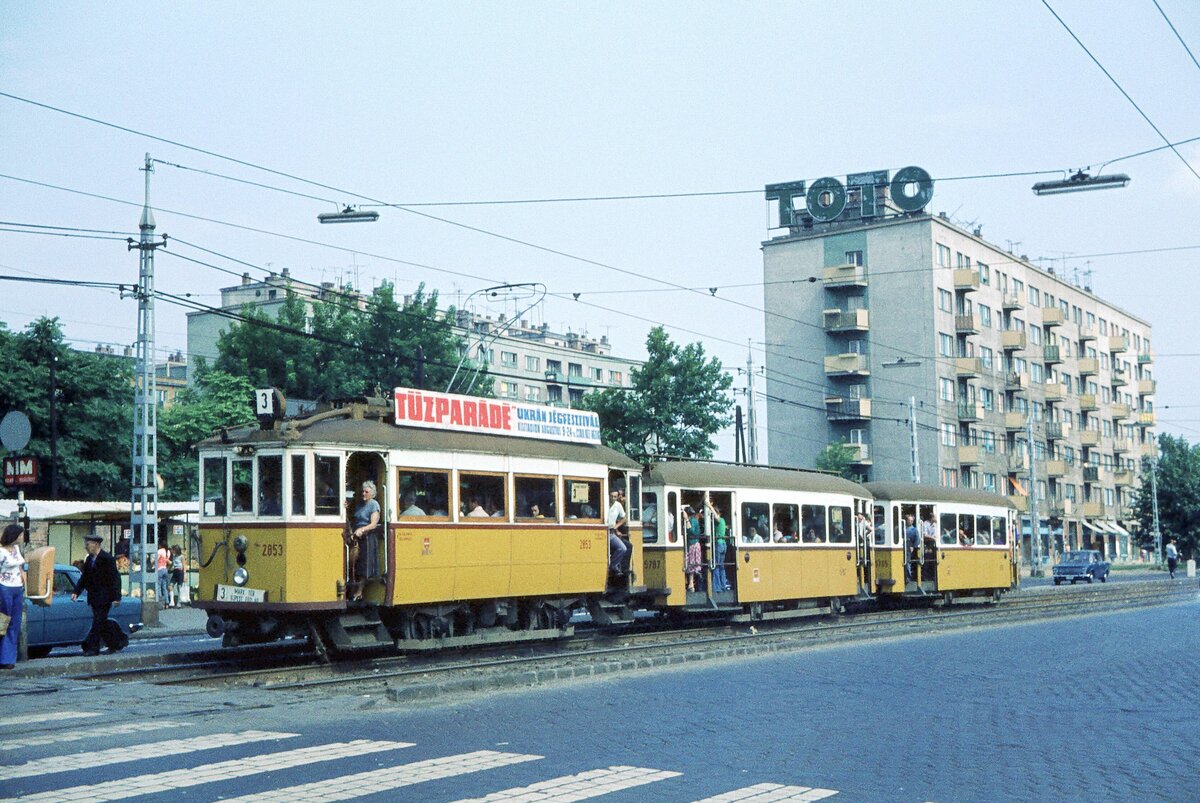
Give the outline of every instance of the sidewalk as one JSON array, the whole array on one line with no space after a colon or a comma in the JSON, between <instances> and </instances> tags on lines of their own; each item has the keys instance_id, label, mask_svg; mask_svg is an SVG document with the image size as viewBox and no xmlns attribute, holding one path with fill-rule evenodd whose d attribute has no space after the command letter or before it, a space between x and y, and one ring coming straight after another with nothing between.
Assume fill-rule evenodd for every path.
<instances>
[{"instance_id":1,"label":"sidewalk","mask_svg":"<svg viewBox=\"0 0 1200 803\"><path fill-rule=\"evenodd\" d=\"M132 638L159 637L166 637L180 635L204 634L207 620L207 613L201 609L186 606L179 608L161 608L158 612L158 624L146 627L134 634Z\"/></svg>"}]
</instances>

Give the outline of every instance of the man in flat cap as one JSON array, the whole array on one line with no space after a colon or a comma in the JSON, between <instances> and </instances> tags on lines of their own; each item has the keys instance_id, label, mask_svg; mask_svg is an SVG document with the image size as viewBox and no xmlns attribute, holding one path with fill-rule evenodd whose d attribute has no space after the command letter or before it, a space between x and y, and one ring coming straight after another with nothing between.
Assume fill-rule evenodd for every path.
<instances>
[{"instance_id":1,"label":"man in flat cap","mask_svg":"<svg viewBox=\"0 0 1200 803\"><path fill-rule=\"evenodd\" d=\"M114 558L101 548L103 537L94 533L84 536L88 557L84 562L82 573L70 598L75 601L81 592L86 592L93 617L92 626L82 645L84 655L98 655L100 651L100 641L104 640L109 652L116 652L126 646L127 642L118 628L109 628L107 624L109 612L113 604L119 603L121 595L121 582Z\"/></svg>"}]
</instances>

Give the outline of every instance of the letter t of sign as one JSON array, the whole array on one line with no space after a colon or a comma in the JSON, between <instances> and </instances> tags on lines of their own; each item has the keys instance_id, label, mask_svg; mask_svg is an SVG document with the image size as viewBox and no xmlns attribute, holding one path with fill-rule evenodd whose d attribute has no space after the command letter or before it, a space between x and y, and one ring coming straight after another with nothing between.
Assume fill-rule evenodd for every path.
<instances>
[{"instance_id":1,"label":"letter t of sign","mask_svg":"<svg viewBox=\"0 0 1200 803\"><path fill-rule=\"evenodd\" d=\"M806 191L806 181L796 181L776 184L770 184L765 186L766 200L777 200L779 205L779 215L778 227L790 227L795 225L795 212L793 200L795 196L805 197Z\"/></svg>"}]
</instances>

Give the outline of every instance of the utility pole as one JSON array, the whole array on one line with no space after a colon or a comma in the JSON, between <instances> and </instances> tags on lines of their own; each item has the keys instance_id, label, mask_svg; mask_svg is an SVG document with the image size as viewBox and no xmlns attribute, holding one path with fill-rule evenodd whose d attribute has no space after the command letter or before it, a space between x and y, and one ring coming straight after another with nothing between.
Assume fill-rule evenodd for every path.
<instances>
[{"instance_id":1,"label":"utility pole","mask_svg":"<svg viewBox=\"0 0 1200 803\"><path fill-rule=\"evenodd\" d=\"M1031 414L1027 420L1027 442L1029 464L1028 469L1028 478L1029 486L1028 493L1031 530L1031 541L1033 566L1031 570L1031 576L1042 576L1040 528L1038 518L1035 458L1033 435L1033 419Z\"/></svg>"},{"instance_id":2,"label":"utility pole","mask_svg":"<svg viewBox=\"0 0 1200 803\"><path fill-rule=\"evenodd\" d=\"M57 407L57 392L56 369L58 358L56 345L51 345L54 350L50 357L49 365L50 379L50 398L49 402L50 422L50 444L51 448L50 463L50 495L53 500L58 500L57 452L58 430Z\"/></svg>"},{"instance_id":3,"label":"utility pole","mask_svg":"<svg viewBox=\"0 0 1200 803\"><path fill-rule=\"evenodd\" d=\"M910 433L911 463L912 483L917 484L921 483L919 458L918 435L916 417L916 401L915 396L910 396Z\"/></svg>"},{"instance_id":4,"label":"utility pole","mask_svg":"<svg viewBox=\"0 0 1200 803\"><path fill-rule=\"evenodd\" d=\"M747 371L747 433L748 461L750 465L759 465L754 381L754 370L752 352L748 344Z\"/></svg>"},{"instance_id":5,"label":"utility pole","mask_svg":"<svg viewBox=\"0 0 1200 803\"><path fill-rule=\"evenodd\" d=\"M1155 563L1162 563L1162 553L1163 548L1159 517L1159 510L1157 490L1157 455L1150 457L1152 497L1151 495L1152 508L1153 534L1155 546Z\"/></svg>"},{"instance_id":6,"label":"utility pole","mask_svg":"<svg viewBox=\"0 0 1200 803\"><path fill-rule=\"evenodd\" d=\"M147 152L144 165L145 179L144 207L139 224L140 235L138 243L129 243L129 250L140 250L139 286L137 291L138 307L138 335L137 339L132 457L130 552L131 594L135 571L142 601L144 622L149 610L158 611L148 607L146 593L146 556L154 553L157 536L157 513L158 493L156 425L157 403L155 364L154 285L154 251L161 244L154 242L155 221L149 204L150 176L153 171L153 162Z\"/></svg>"}]
</instances>

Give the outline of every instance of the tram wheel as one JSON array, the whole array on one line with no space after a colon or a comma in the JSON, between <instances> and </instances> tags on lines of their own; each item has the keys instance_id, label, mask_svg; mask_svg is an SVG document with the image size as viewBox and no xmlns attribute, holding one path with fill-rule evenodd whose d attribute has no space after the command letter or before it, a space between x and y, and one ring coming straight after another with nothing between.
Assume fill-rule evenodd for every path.
<instances>
[{"instance_id":1,"label":"tram wheel","mask_svg":"<svg viewBox=\"0 0 1200 803\"><path fill-rule=\"evenodd\" d=\"M943 592L943 604L948 607L954 605L954 593L950 591Z\"/></svg>"}]
</instances>

